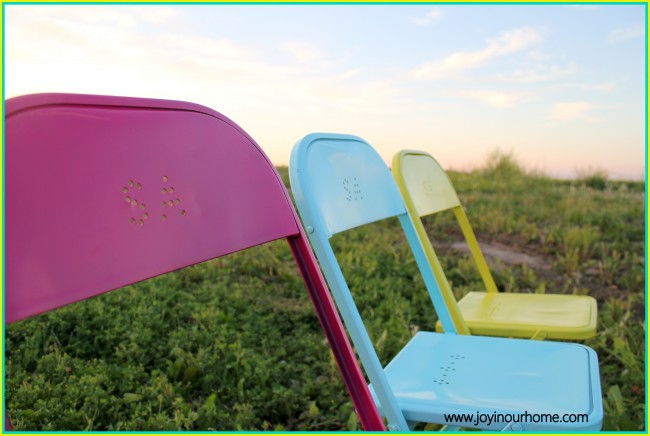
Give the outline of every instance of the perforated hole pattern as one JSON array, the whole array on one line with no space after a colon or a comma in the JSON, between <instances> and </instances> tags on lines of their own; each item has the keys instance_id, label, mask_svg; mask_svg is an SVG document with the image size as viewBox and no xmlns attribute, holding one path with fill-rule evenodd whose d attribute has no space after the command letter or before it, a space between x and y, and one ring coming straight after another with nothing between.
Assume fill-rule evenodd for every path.
<instances>
[{"instance_id":1,"label":"perforated hole pattern","mask_svg":"<svg viewBox=\"0 0 650 436\"><path fill-rule=\"evenodd\" d=\"M130 178L125 185L121 187L121 191L124 196L124 202L130 206L132 210L128 219L130 224L144 226L149 218L149 212L147 212L147 207L142 198L138 199L135 194L140 194L141 197L144 197L144 192L138 192L144 188L144 183ZM166 186L170 179L166 174L162 178L163 185L160 190L163 199L158 203L164 208L177 206L181 204L181 197L172 198L166 199L167 196L176 192L175 186ZM187 210L183 209L175 213L183 217L187 217ZM161 213L160 217L162 221L167 221L169 217L167 213Z\"/></svg>"},{"instance_id":2,"label":"perforated hole pattern","mask_svg":"<svg viewBox=\"0 0 650 436\"><path fill-rule=\"evenodd\" d=\"M349 202L363 200L363 194L357 177L353 177L352 179L344 178L342 182L342 185L346 194L346 200Z\"/></svg>"},{"instance_id":3,"label":"perforated hole pattern","mask_svg":"<svg viewBox=\"0 0 650 436\"><path fill-rule=\"evenodd\" d=\"M457 372L458 362L464 360L465 356L458 354L455 354L448 356L446 363L442 363L444 364L439 367L439 372L438 377L432 380L434 384L441 385L448 385L453 381L453 377Z\"/></svg>"}]
</instances>

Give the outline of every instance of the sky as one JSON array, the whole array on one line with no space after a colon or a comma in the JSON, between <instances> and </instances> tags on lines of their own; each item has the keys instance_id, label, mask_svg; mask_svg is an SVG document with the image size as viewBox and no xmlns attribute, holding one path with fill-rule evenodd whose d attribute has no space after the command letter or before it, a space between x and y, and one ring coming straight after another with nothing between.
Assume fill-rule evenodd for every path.
<instances>
[{"instance_id":1,"label":"sky","mask_svg":"<svg viewBox=\"0 0 650 436\"><path fill-rule=\"evenodd\" d=\"M406 148L428 151L447 169L468 170L482 166L488 155L496 150L512 154L525 168L563 179L598 170L606 170L611 179L644 179L646 148L645 80L646 9L644 5L191 5L5 5L4 97L41 92L66 92L174 99L203 104L228 116L252 136L276 165L288 165L291 148L300 138L314 131L360 135L376 148L389 165L394 153Z\"/></svg>"}]
</instances>

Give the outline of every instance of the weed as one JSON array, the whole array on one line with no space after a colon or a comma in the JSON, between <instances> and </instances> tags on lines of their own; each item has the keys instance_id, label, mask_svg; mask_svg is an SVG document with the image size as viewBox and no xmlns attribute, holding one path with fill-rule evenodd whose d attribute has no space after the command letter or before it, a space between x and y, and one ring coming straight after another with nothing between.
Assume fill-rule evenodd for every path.
<instances>
[{"instance_id":1,"label":"weed","mask_svg":"<svg viewBox=\"0 0 650 436\"><path fill-rule=\"evenodd\" d=\"M607 185L608 174L607 170L600 168L595 169L590 167L589 168L581 169L577 170L578 182L583 183L587 187L596 190L602 191L606 189Z\"/></svg>"}]
</instances>

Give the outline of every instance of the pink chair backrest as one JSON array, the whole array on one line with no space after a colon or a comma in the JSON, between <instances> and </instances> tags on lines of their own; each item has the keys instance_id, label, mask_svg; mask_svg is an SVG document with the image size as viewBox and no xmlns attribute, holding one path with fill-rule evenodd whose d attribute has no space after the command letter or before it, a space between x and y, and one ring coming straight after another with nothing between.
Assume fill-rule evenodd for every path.
<instances>
[{"instance_id":1,"label":"pink chair backrest","mask_svg":"<svg viewBox=\"0 0 650 436\"><path fill-rule=\"evenodd\" d=\"M253 141L229 119L206 108L185 103L146 100L45 95L7 101L6 122L6 247L7 253L5 302L7 323L189 265L298 233L288 198L276 172Z\"/></svg>"},{"instance_id":2,"label":"pink chair backrest","mask_svg":"<svg viewBox=\"0 0 650 436\"><path fill-rule=\"evenodd\" d=\"M232 121L211 109L190 103L147 99L61 94L39 94L9 99L5 105L6 206L5 323L9 323L170 271L270 241L288 237L327 335L358 409L363 404L360 416L366 429L383 429L345 334L286 191L276 170L257 144Z\"/></svg>"}]
</instances>

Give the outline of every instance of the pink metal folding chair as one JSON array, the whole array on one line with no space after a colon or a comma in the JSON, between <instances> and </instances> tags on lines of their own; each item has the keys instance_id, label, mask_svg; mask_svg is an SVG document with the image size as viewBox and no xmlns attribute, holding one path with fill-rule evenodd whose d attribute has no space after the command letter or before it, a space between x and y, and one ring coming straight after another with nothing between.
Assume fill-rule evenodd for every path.
<instances>
[{"instance_id":1,"label":"pink metal folding chair","mask_svg":"<svg viewBox=\"0 0 650 436\"><path fill-rule=\"evenodd\" d=\"M364 429L385 430L331 298L287 192L277 172L255 141L229 119L207 107L176 101L65 94L39 94L10 99L5 102L6 203L4 323L7 324L161 274L281 238L287 239ZM11 428L5 413L5 429Z\"/></svg>"}]
</instances>

